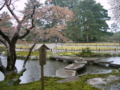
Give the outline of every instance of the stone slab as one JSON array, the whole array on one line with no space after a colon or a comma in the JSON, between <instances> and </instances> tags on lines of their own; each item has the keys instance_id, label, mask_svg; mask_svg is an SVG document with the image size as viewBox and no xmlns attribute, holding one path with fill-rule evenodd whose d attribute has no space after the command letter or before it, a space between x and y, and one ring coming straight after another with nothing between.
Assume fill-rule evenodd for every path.
<instances>
[{"instance_id":1,"label":"stone slab","mask_svg":"<svg viewBox=\"0 0 120 90\"><path fill-rule=\"evenodd\" d=\"M56 75L57 77L66 78L76 76L77 72L74 70L69 70L61 69L56 71Z\"/></svg>"},{"instance_id":2,"label":"stone slab","mask_svg":"<svg viewBox=\"0 0 120 90\"><path fill-rule=\"evenodd\" d=\"M59 83L72 82L76 81L80 79L80 77L76 76L74 77L70 77L62 80L56 81Z\"/></svg>"},{"instance_id":3,"label":"stone slab","mask_svg":"<svg viewBox=\"0 0 120 90\"><path fill-rule=\"evenodd\" d=\"M65 67L65 69L70 70L79 70L85 67L85 64L77 63L72 63L74 64L69 64L69 65Z\"/></svg>"}]
</instances>

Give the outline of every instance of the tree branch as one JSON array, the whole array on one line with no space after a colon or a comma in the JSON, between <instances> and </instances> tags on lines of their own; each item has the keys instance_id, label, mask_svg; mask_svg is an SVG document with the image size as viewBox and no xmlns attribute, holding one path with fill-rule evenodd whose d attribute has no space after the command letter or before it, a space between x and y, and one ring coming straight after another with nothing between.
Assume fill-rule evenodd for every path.
<instances>
[{"instance_id":1,"label":"tree branch","mask_svg":"<svg viewBox=\"0 0 120 90\"><path fill-rule=\"evenodd\" d=\"M34 22L34 17L33 19L35 12L35 7L38 5L34 5L32 14L31 15L31 24L32 26L27 29L31 29L35 27Z\"/></svg>"},{"instance_id":2,"label":"tree branch","mask_svg":"<svg viewBox=\"0 0 120 90\"><path fill-rule=\"evenodd\" d=\"M23 38L28 35L30 31L28 29L24 29L26 30L26 33L22 35L19 35L18 39L19 37L20 39Z\"/></svg>"},{"instance_id":3,"label":"tree branch","mask_svg":"<svg viewBox=\"0 0 120 90\"><path fill-rule=\"evenodd\" d=\"M6 5L7 1L4 1L6 2L2 5L4 6L1 6L0 10L2 10L5 5Z\"/></svg>"},{"instance_id":4,"label":"tree branch","mask_svg":"<svg viewBox=\"0 0 120 90\"><path fill-rule=\"evenodd\" d=\"M10 7L11 0L10 1L9 5L7 2L6 5L8 9L12 15L16 20L19 24L20 22L18 18L15 13L14 13ZM6 0L5 0L6 2L8 1Z\"/></svg>"},{"instance_id":5,"label":"tree branch","mask_svg":"<svg viewBox=\"0 0 120 90\"><path fill-rule=\"evenodd\" d=\"M2 39L0 37L0 42L2 42L7 48L7 46L6 42Z\"/></svg>"},{"instance_id":6,"label":"tree branch","mask_svg":"<svg viewBox=\"0 0 120 90\"><path fill-rule=\"evenodd\" d=\"M18 72L19 77L18 78L23 75L23 74L26 70L26 68L23 68L22 70Z\"/></svg>"},{"instance_id":7,"label":"tree branch","mask_svg":"<svg viewBox=\"0 0 120 90\"><path fill-rule=\"evenodd\" d=\"M3 38L9 42L9 37L3 33L3 32L0 28L0 34Z\"/></svg>"},{"instance_id":8,"label":"tree branch","mask_svg":"<svg viewBox=\"0 0 120 90\"><path fill-rule=\"evenodd\" d=\"M38 41L34 43L30 49L29 53L26 58L23 64L23 68L25 68L26 63L28 59L31 54L33 49L37 43Z\"/></svg>"}]
</instances>

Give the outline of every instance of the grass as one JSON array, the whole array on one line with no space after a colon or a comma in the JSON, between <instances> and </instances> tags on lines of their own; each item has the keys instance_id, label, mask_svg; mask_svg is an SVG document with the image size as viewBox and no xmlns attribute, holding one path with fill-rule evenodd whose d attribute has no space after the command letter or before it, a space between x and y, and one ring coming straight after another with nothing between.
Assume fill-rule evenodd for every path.
<instances>
[{"instance_id":1,"label":"grass","mask_svg":"<svg viewBox=\"0 0 120 90\"><path fill-rule=\"evenodd\" d=\"M103 51L106 50L104 51L109 50L120 50L120 47L107 47L103 46L105 47L96 46L98 47L94 46L96 47L83 46L64 46L60 47L56 47L57 50L73 50L73 51L77 50L81 50L87 47L89 47L91 51L92 50L98 50Z\"/></svg>"},{"instance_id":2,"label":"grass","mask_svg":"<svg viewBox=\"0 0 120 90\"><path fill-rule=\"evenodd\" d=\"M95 45L100 46L120 46L120 43L66 43L62 45L80 45L84 46L86 45L93 46L97 46Z\"/></svg>"},{"instance_id":3,"label":"grass","mask_svg":"<svg viewBox=\"0 0 120 90\"><path fill-rule=\"evenodd\" d=\"M32 47L28 45L16 45L16 49L28 49ZM4 45L0 45L0 48L5 48L5 46Z\"/></svg>"},{"instance_id":4,"label":"grass","mask_svg":"<svg viewBox=\"0 0 120 90\"><path fill-rule=\"evenodd\" d=\"M27 56L29 52L30 51L16 51L16 54L20 56ZM39 52L37 51L32 51L31 56L39 56ZM52 52L51 51L47 51L47 55L52 55Z\"/></svg>"},{"instance_id":5,"label":"grass","mask_svg":"<svg viewBox=\"0 0 120 90\"><path fill-rule=\"evenodd\" d=\"M101 89L93 87L93 86L86 83L87 80L92 78L99 77L104 78L108 76L109 75L119 75L117 74L110 73L108 74L91 74L80 76L79 75L80 79L77 79L79 80L73 82L59 83L57 81L62 79L55 77L57 78L45 77L44 78L44 83L45 81L44 86L45 90L101 90ZM41 82L39 81L34 81L34 82L23 84L21 84L17 86L6 86L5 87L4 82L0 82L0 90L42 90L40 89L41 87Z\"/></svg>"},{"instance_id":6,"label":"grass","mask_svg":"<svg viewBox=\"0 0 120 90\"><path fill-rule=\"evenodd\" d=\"M18 51L16 52L18 56L27 56L29 52L30 51ZM32 51L31 56L39 56L39 52L37 51ZM52 55L52 52L51 51L47 51L47 55Z\"/></svg>"},{"instance_id":7,"label":"grass","mask_svg":"<svg viewBox=\"0 0 120 90\"><path fill-rule=\"evenodd\" d=\"M119 75L118 73L114 72L115 73L103 74L91 74L80 76L79 75L80 79L78 80L73 82L61 83L55 82L62 79L58 78L45 77L45 90L102 90L97 88L96 88L91 85L90 85L85 82L89 79L97 77L101 77L103 78L109 75ZM4 81L1 81L0 84L0 90L41 90L41 82L39 81L35 81L30 83L22 84L21 84L17 86L5 86ZM28 51L17 51L17 53L16 51L17 55L24 56L22 55L26 56L28 53ZM31 55L32 56L38 56L38 51L33 51ZM71 53L67 52L63 52L63 54L68 53L66 54L71 55L76 54L76 52L69 52ZM77 50L81 49L80 48L81 47L75 46L76 47L75 49L78 48ZM68 46L64 48L66 49L67 47L67 49L71 47L72 46L68 47ZM46 52L49 54L51 54L51 52ZM60 54L62 54L61 52ZM74 49L73 47L72 48ZM106 47L105 48L106 50Z\"/></svg>"}]
</instances>

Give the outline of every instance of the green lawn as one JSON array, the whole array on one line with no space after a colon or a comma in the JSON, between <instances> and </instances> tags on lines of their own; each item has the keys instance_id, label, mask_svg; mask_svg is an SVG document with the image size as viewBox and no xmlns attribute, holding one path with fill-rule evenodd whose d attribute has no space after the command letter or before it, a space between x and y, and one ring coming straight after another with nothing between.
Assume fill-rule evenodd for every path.
<instances>
[{"instance_id":1,"label":"green lawn","mask_svg":"<svg viewBox=\"0 0 120 90\"><path fill-rule=\"evenodd\" d=\"M17 51L17 53L16 51L17 55L22 56L27 56L29 51ZM31 56L39 56L39 52L37 51L32 51ZM51 55L53 53L51 51L47 51L47 55Z\"/></svg>"},{"instance_id":2,"label":"green lawn","mask_svg":"<svg viewBox=\"0 0 120 90\"><path fill-rule=\"evenodd\" d=\"M120 46L120 43L66 43L62 45L84 45L82 46L86 45L91 46L97 46L95 45L102 46Z\"/></svg>"},{"instance_id":3,"label":"green lawn","mask_svg":"<svg viewBox=\"0 0 120 90\"><path fill-rule=\"evenodd\" d=\"M89 47L91 51L92 50L120 50L120 47L112 47L102 46L104 47L96 46L90 46L92 47L88 46L63 46L61 47L56 47L57 50L81 50L87 47Z\"/></svg>"},{"instance_id":4,"label":"green lawn","mask_svg":"<svg viewBox=\"0 0 120 90\"><path fill-rule=\"evenodd\" d=\"M88 74L89 75L78 76L81 78L78 80L73 82L59 83L57 81L62 79L58 78L54 78L46 77L43 79L45 79L45 83L44 84L45 90L102 90L97 88L96 88L91 85L87 84L86 83L87 80L91 78L100 77L104 78L109 75L111 74ZM40 89L41 87L41 82L39 81L35 81L30 83L24 84L23 84L16 86L6 86L5 87L4 82L0 82L0 90L42 90ZM114 73L110 73L112 74Z\"/></svg>"}]
</instances>

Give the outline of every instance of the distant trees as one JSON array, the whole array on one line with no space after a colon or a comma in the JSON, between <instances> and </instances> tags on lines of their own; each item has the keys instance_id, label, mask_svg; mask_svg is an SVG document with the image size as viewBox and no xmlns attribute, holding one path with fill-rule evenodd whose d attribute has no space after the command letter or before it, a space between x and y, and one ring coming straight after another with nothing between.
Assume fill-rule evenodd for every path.
<instances>
[{"instance_id":1,"label":"distant trees","mask_svg":"<svg viewBox=\"0 0 120 90\"><path fill-rule=\"evenodd\" d=\"M40 36L38 35L41 35L41 38L45 40L47 39L49 41L55 42L56 38L58 41L62 41L66 42L67 40L67 39L64 34L64 32L63 32L66 27L66 21L68 21L72 19L73 17L73 12L69 10L69 9L65 7L61 7L57 5L49 4L52 2L49 0L47 0L45 5L40 4L40 5L37 6L35 15L36 29L35 29L38 33L36 34L36 31L35 33L36 35ZM26 4L26 12L29 7L30 5L28 4L30 3ZM29 36L25 38L28 39L26 40L30 39L30 36ZM34 31L33 34L34 35Z\"/></svg>"},{"instance_id":2,"label":"distant trees","mask_svg":"<svg viewBox=\"0 0 120 90\"><path fill-rule=\"evenodd\" d=\"M117 23L116 24L115 22L111 24L111 29L110 27L111 31L111 32L116 33L120 28Z\"/></svg>"},{"instance_id":3,"label":"distant trees","mask_svg":"<svg viewBox=\"0 0 120 90\"><path fill-rule=\"evenodd\" d=\"M85 42L97 41L101 35L102 37L104 33L101 33L106 31L107 33L108 26L106 22L106 20L108 20L111 18L109 17L108 16L108 11L103 8L100 3L97 3L93 0L83 0L79 2L78 1L77 7L76 7L72 9L75 15L74 19L75 18L74 20L73 18L73 21L68 23L68 27L66 32L67 32L66 36L71 38L73 41L75 37L70 37L74 35L75 36L77 36L76 40L78 41L81 40ZM69 37L68 34L68 33L70 33Z\"/></svg>"},{"instance_id":4,"label":"distant trees","mask_svg":"<svg viewBox=\"0 0 120 90\"><path fill-rule=\"evenodd\" d=\"M111 5L111 9L110 7L112 14L112 19L116 22L111 24L111 29L114 33L114 34L111 38L111 40L115 41L120 42L120 33L119 29L120 29L119 27L120 23L120 0L109 0L109 4Z\"/></svg>"},{"instance_id":5,"label":"distant trees","mask_svg":"<svg viewBox=\"0 0 120 90\"><path fill-rule=\"evenodd\" d=\"M73 14L70 10L65 7L56 6L52 5L48 5L44 6L40 8L37 9L36 16L38 19L37 18L38 24L41 23L43 24L40 26L44 29L50 28L56 26L54 25L58 25L65 24L65 22L71 19L73 15Z\"/></svg>"},{"instance_id":6,"label":"distant trees","mask_svg":"<svg viewBox=\"0 0 120 90\"><path fill-rule=\"evenodd\" d=\"M120 0L109 0L109 4L111 5L112 16L115 21L120 24Z\"/></svg>"},{"instance_id":7,"label":"distant trees","mask_svg":"<svg viewBox=\"0 0 120 90\"><path fill-rule=\"evenodd\" d=\"M35 19L37 25L35 30L37 30L37 32L38 36L41 35L41 36L43 39L47 39L50 41L55 41L57 38L57 41L67 41L68 39L72 40L76 42L81 42L79 41L86 42L93 42L99 40L100 37L107 34L107 33L103 34L105 33L103 32L107 32L108 26L106 22L106 20L109 20L110 18L108 15L108 11L104 9L102 5L100 3L96 3L96 1L92 0L71 0L46 0L45 5L38 5L36 10L37 12L35 15L36 18ZM42 33L38 34L38 33L40 32L39 31ZM29 36L28 39L30 39ZM34 36L34 31L33 34ZM33 0L35 1L37 0ZM28 4L27 6L29 6ZM75 36L77 37L74 37Z\"/></svg>"},{"instance_id":8,"label":"distant trees","mask_svg":"<svg viewBox=\"0 0 120 90\"><path fill-rule=\"evenodd\" d=\"M61 7L66 7L71 10L75 8L75 6L76 8L80 0L47 0L45 1L50 1L51 4L57 5Z\"/></svg>"},{"instance_id":9,"label":"distant trees","mask_svg":"<svg viewBox=\"0 0 120 90\"><path fill-rule=\"evenodd\" d=\"M65 36L63 31L65 30L66 26L66 21L70 21L73 17L73 12L68 9L65 7L61 7L52 5L51 7L51 5L49 7L49 5L42 8L40 9L42 9L41 14L44 13L44 15L42 15L42 20L46 21L45 22L44 26L43 24L43 28L45 32L46 34L47 32L46 39L51 39L55 41L56 38L58 40L56 41L61 41L66 42L67 40L67 38Z\"/></svg>"},{"instance_id":10,"label":"distant trees","mask_svg":"<svg viewBox=\"0 0 120 90\"><path fill-rule=\"evenodd\" d=\"M119 31L115 33L113 33L115 34L111 36L110 39L112 41L116 42L120 42L120 31Z\"/></svg>"},{"instance_id":11,"label":"distant trees","mask_svg":"<svg viewBox=\"0 0 120 90\"><path fill-rule=\"evenodd\" d=\"M14 31L14 27L11 25L13 25L11 21L11 17L9 16L8 12L2 12L1 16L0 14L1 21L0 22L0 26L4 32L7 32L5 33L11 35L12 31Z\"/></svg>"}]
</instances>

